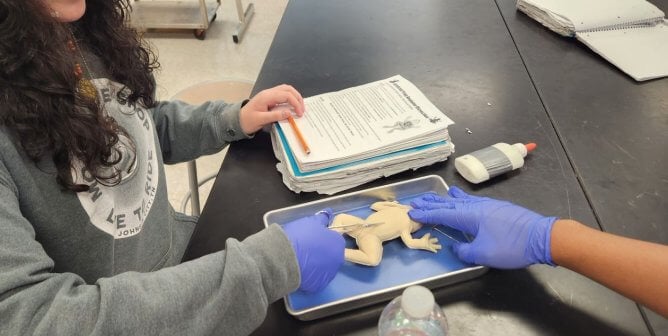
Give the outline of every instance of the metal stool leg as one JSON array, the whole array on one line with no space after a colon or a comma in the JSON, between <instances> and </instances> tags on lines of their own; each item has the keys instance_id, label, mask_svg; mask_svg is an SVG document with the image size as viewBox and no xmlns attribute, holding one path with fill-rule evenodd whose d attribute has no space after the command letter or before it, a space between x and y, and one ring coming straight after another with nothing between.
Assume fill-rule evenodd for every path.
<instances>
[{"instance_id":1,"label":"metal stool leg","mask_svg":"<svg viewBox=\"0 0 668 336\"><path fill-rule=\"evenodd\" d=\"M248 98L253 86L253 82L233 80L223 80L217 81L203 82L189 87L176 94L172 99L179 100L192 104L199 104L213 100L238 101ZM195 216L199 216L201 211L199 187L208 182L216 178L218 172L212 172L200 179L197 172L197 166L195 160L187 162L188 172L188 180L189 190L181 201L180 208L180 212L185 213L189 213L186 209L190 199L190 213Z\"/></svg>"},{"instance_id":2,"label":"metal stool leg","mask_svg":"<svg viewBox=\"0 0 668 336\"><path fill-rule=\"evenodd\" d=\"M243 7L241 0L236 0L236 5L239 22L237 26L237 30L233 36L233 43L240 43L241 40L250 21L253 16L254 12L254 4L250 3L244 12Z\"/></svg>"},{"instance_id":3,"label":"metal stool leg","mask_svg":"<svg viewBox=\"0 0 668 336\"><path fill-rule=\"evenodd\" d=\"M199 216L201 210L200 206L199 191L199 186L197 174L197 168L195 160L187 162L188 170L189 182L191 198L191 214L195 216Z\"/></svg>"}]
</instances>

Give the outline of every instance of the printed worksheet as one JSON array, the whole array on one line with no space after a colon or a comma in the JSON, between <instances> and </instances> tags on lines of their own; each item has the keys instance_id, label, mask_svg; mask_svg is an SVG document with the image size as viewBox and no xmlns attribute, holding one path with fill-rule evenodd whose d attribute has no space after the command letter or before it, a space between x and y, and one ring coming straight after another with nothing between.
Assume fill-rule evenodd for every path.
<instances>
[{"instance_id":1,"label":"printed worksheet","mask_svg":"<svg viewBox=\"0 0 668 336\"><path fill-rule=\"evenodd\" d=\"M387 79L343 90L305 98L306 112L302 118L294 119L311 151L310 155L304 152L292 127L287 121L280 122L278 126L285 136L296 160L306 170L317 169L329 166L352 162L400 150L447 140L447 126L454 123L435 106L428 99L416 86L401 76L397 75Z\"/></svg>"}]
</instances>

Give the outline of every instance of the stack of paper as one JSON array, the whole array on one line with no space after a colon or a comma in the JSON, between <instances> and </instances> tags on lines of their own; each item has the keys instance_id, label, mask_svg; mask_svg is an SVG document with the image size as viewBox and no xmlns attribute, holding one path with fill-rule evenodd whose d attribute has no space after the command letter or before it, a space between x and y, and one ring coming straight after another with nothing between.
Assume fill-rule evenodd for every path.
<instances>
[{"instance_id":1,"label":"stack of paper","mask_svg":"<svg viewBox=\"0 0 668 336\"><path fill-rule=\"evenodd\" d=\"M286 121L278 122L271 131L274 152L278 160L277 169L283 176L284 183L294 192L309 191L331 194L354 187L377 178L394 174L410 169L415 169L445 160L454 150L446 128L454 123L437 108L409 81L398 75L387 79L335 92L323 94L305 99L306 113L302 118L295 119L296 124L311 152L306 153L294 128Z\"/></svg>"},{"instance_id":2,"label":"stack of paper","mask_svg":"<svg viewBox=\"0 0 668 336\"><path fill-rule=\"evenodd\" d=\"M668 22L664 17L664 13L654 5L644 0L518 0L516 8L560 35L575 37L594 51L636 80L641 81L668 76Z\"/></svg>"}]
</instances>

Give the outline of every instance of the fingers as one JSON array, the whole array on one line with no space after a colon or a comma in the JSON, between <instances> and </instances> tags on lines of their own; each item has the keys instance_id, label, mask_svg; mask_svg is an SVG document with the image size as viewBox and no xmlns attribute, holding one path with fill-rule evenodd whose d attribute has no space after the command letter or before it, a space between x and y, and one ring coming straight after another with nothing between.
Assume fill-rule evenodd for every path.
<instances>
[{"instance_id":1,"label":"fingers","mask_svg":"<svg viewBox=\"0 0 668 336\"><path fill-rule=\"evenodd\" d=\"M430 193L423 195L418 198L411 201L410 204L413 208L424 209L435 209L441 207L449 207L451 206L447 203L448 199L442 197L437 194L433 193Z\"/></svg>"},{"instance_id":2,"label":"fingers","mask_svg":"<svg viewBox=\"0 0 668 336\"><path fill-rule=\"evenodd\" d=\"M428 194L421 197L410 202L410 203L413 208L424 209L430 209L447 208L451 209L454 208L456 203L464 203L469 201L468 197L464 199L462 198L444 197L432 194Z\"/></svg>"},{"instance_id":3,"label":"fingers","mask_svg":"<svg viewBox=\"0 0 668 336\"><path fill-rule=\"evenodd\" d=\"M268 112L260 111L256 112L254 118L257 124L261 126L267 125L279 121L284 120L291 116L292 112L288 105L275 108Z\"/></svg>"},{"instance_id":4,"label":"fingers","mask_svg":"<svg viewBox=\"0 0 668 336\"><path fill-rule=\"evenodd\" d=\"M448 191L448 195L454 198L468 198L472 195L466 194L463 190L456 186L451 186Z\"/></svg>"},{"instance_id":5,"label":"fingers","mask_svg":"<svg viewBox=\"0 0 668 336\"><path fill-rule=\"evenodd\" d=\"M413 208L423 210L430 210L437 209L441 208L452 209L455 207L454 203L436 202L426 200L422 199L418 199L418 200L411 201L410 204Z\"/></svg>"},{"instance_id":6,"label":"fingers","mask_svg":"<svg viewBox=\"0 0 668 336\"><path fill-rule=\"evenodd\" d=\"M448 209L448 207L428 210L416 209L410 210L408 214L410 218L420 223L438 225L444 225L459 230L468 234L477 234L477 229L474 221L460 221L458 217L459 211L455 208Z\"/></svg>"},{"instance_id":7,"label":"fingers","mask_svg":"<svg viewBox=\"0 0 668 336\"><path fill-rule=\"evenodd\" d=\"M455 186L451 186L448 191L448 195L444 197L434 193L430 193L426 194L410 203L415 207L423 208L421 207L437 208L441 205L443 205L447 208L451 208L454 207L453 203L458 203L465 202L475 197L467 194L459 188Z\"/></svg>"},{"instance_id":8,"label":"fingers","mask_svg":"<svg viewBox=\"0 0 668 336\"><path fill-rule=\"evenodd\" d=\"M289 110L292 108L298 116L303 115L304 108L302 100L300 101L301 98L290 91L269 90L262 92L262 97L259 97L262 106L268 110L272 108L279 108L282 106Z\"/></svg>"},{"instance_id":9,"label":"fingers","mask_svg":"<svg viewBox=\"0 0 668 336\"><path fill-rule=\"evenodd\" d=\"M252 134L264 126L269 125L277 121L284 120L291 116L293 113L300 117L304 115L305 109L303 98L299 92L292 86L283 84L263 91L254 96L242 109L240 115L240 122L243 131L247 134Z\"/></svg>"},{"instance_id":10,"label":"fingers","mask_svg":"<svg viewBox=\"0 0 668 336\"><path fill-rule=\"evenodd\" d=\"M303 98L299 92L293 87L290 85L284 84L278 87L276 87L285 90L289 92L295 97L297 98L297 104L293 106L298 116L302 116L304 114L305 108Z\"/></svg>"},{"instance_id":11,"label":"fingers","mask_svg":"<svg viewBox=\"0 0 668 336\"><path fill-rule=\"evenodd\" d=\"M325 208L325 209L318 211L315 215L317 219L318 223L326 227L330 223L333 216L333 212L331 208Z\"/></svg>"},{"instance_id":12,"label":"fingers","mask_svg":"<svg viewBox=\"0 0 668 336\"><path fill-rule=\"evenodd\" d=\"M468 198L472 196L466 193L458 187L454 186L450 186L448 189L448 196L444 197L434 193L429 193L421 197L422 200L433 202L437 202L441 203L451 201L454 199Z\"/></svg>"},{"instance_id":13,"label":"fingers","mask_svg":"<svg viewBox=\"0 0 668 336\"><path fill-rule=\"evenodd\" d=\"M294 110L297 116L302 116L305 110L303 99L300 93L290 85L286 85L284 84L261 92L263 103L269 108L282 104L289 104Z\"/></svg>"},{"instance_id":14,"label":"fingers","mask_svg":"<svg viewBox=\"0 0 668 336\"><path fill-rule=\"evenodd\" d=\"M473 254L473 250L471 247L471 243L456 243L452 245L452 247L453 251L458 258L463 261L470 264L476 264L475 259Z\"/></svg>"},{"instance_id":15,"label":"fingers","mask_svg":"<svg viewBox=\"0 0 668 336\"><path fill-rule=\"evenodd\" d=\"M286 107L286 108L275 109L271 111L252 110L243 110L249 106L248 105L241 110L240 119L240 123L243 131L247 134L251 134L263 128L264 126L269 125L277 121L287 119L291 114L290 110Z\"/></svg>"},{"instance_id":16,"label":"fingers","mask_svg":"<svg viewBox=\"0 0 668 336\"><path fill-rule=\"evenodd\" d=\"M468 194L458 187L456 186L451 186L448 191L448 194L452 199L457 200L465 201L466 200L470 201L473 200L484 200L489 198Z\"/></svg>"},{"instance_id":17,"label":"fingers","mask_svg":"<svg viewBox=\"0 0 668 336\"><path fill-rule=\"evenodd\" d=\"M437 202L442 203L447 201L448 199L441 196L437 194L428 194L423 196L422 195L421 199L426 201L433 202Z\"/></svg>"}]
</instances>

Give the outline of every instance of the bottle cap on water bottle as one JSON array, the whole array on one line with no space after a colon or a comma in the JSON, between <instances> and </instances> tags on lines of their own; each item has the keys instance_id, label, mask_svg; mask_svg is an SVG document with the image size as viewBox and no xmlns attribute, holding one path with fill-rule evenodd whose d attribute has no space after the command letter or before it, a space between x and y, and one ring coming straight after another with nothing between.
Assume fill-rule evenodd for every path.
<instances>
[{"instance_id":1,"label":"bottle cap on water bottle","mask_svg":"<svg viewBox=\"0 0 668 336\"><path fill-rule=\"evenodd\" d=\"M410 286L403 291L401 299L401 308L409 315L414 318L427 318L431 313L435 303L434 297L430 290L422 286Z\"/></svg>"}]
</instances>

